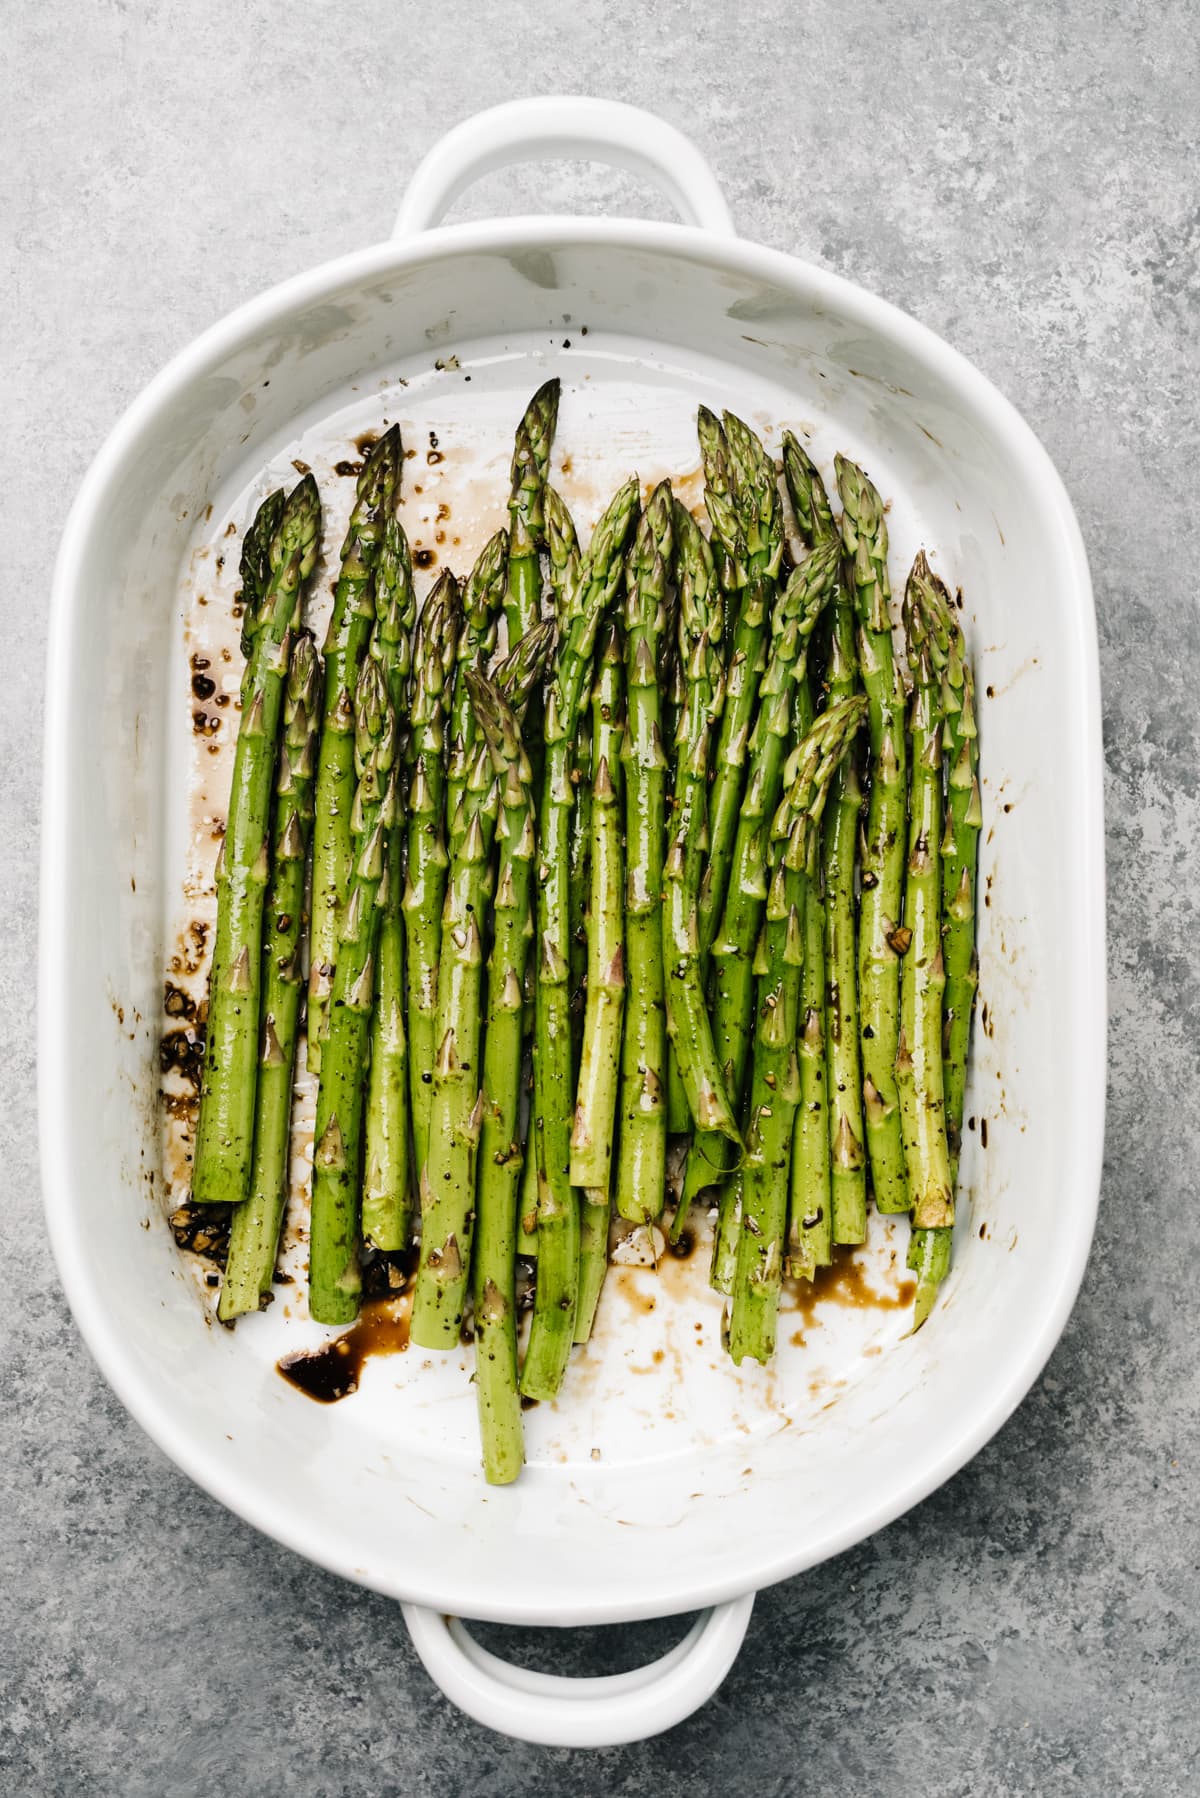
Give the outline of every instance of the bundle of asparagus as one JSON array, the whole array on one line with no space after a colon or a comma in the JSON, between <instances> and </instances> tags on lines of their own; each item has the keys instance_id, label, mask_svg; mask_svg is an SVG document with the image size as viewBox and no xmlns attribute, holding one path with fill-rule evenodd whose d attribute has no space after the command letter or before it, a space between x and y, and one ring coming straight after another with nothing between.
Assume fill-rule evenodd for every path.
<instances>
[{"instance_id":1,"label":"bundle of asparagus","mask_svg":"<svg viewBox=\"0 0 1200 1798\"><path fill-rule=\"evenodd\" d=\"M310 1222L309 1313L338 1325L358 1315L364 1253L404 1255L419 1236L410 1335L422 1348L452 1348L471 1313L485 1473L494 1483L515 1479L522 1462L521 1400L554 1398L602 1297L611 1228L680 1235L693 1204L716 1205L711 1281L727 1297L727 1343L734 1360L770 1358L783 1279L808 1280L866 1234L868 1191L882 1213L909 1212L919 1328L948 1270L974 990L975 865L981 819L973 680L956 608L921 553L892 618L884 505L861 468L837 458L838 522L819 471L795 436L784 433L781 468L802 553L792 556L775 465L742 419L699 409L708 536L664 480L644 500L634 478L620 487L582 550L564 501L547 482L560 393L551 380L531 400L516 433L508 514L463 586L445 571L417 611L408 546L395 512L404 457L397 426L377 442L359 478L322 663L301 620L321 514L313 478L264 502L246 535L241 568L246 664L233 786L222 852L193 1198L235 1206L219 1316L231 1322L269 1294L285 1204L310 832L312 837L306 1065L318 1075ZM518 1254L536 1259L532 1319L522 1364L517 1329ZM670 1135L688 1137L678 1191L667 1180Z\"/></svg>"}]
</instances>

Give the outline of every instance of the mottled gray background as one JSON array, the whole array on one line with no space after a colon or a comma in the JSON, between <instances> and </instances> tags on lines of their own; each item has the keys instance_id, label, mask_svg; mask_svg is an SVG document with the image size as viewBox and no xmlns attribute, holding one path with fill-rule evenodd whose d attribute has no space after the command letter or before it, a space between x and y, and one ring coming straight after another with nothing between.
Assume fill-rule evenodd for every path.
<instances>
[{"instance_id":1,"label":"mottled gray background","mask_svg":"<svg viewBox=\"0 0 1200 1798\"><path fill-rule=\"evenodd\" d=\"M634 36L635 7L520 0L486 11L458 0L234 3L42 0L5 9L0 177L0 488L6 705L0 713L0 871L4 1447L0 1453L0 1789L15 1794L510 1794L528 1786L596 1793L1079 1794L1195 1792L1200 1733L1196 1179L1198 768L1196 714L1200 192L1195 138L1200 80L1195 5L1065 0L803 0L800 4L665 0ZM210 322L275 280L385 235L407 174L438 131L494 100L558 88L612 95L657 108L703 144L746 235L820 261L904 305L973 358L1023 410L1059 464L1079 510L1096 580L1105 686L1112 1042L1107 1173L1098 1241L1078 1309L1042 1381L990 1448L922 1508L838 1562L761 1596L735 1672L707 1710L655 1743L594 1756L539 1751L493 1738L450 1709L416 1663L394 1605L318 1573L232 1519L168 1465L111 1397L75 1336L43 1242L35 1149L32 1020L41 683L49 565L66 503L110 425L158 367ZM631 1665L676 1639L677 1624L566 1636L490 1631L513 1654L582 1671ZM643 207L647 196L598 169L556 172L548 196L560 211ZM536 200L534 177L489 180L463 202L461 217Z\"/></svg>"}]
</instances>

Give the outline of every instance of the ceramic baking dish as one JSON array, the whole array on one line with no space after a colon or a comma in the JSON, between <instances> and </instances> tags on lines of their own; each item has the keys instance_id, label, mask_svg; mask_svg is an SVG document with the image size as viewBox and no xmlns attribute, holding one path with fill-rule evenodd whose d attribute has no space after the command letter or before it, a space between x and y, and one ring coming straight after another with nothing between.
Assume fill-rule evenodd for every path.
<instances>
[{"instance_id":1,"label":"ceramic baking dish","mask_svg":"<svg viewBox=\"0 0 1200 1798\"><path fill-rule=\"evenodd\" d=\"M450 133L417 172L391 240L284 283L210 330L157 377L121 420L88 473L68 521L55 575L49 661L40 983L41 1139L47 1216L61 1277L84 1338L124 1404L181 1468L244 1519L327 1568L402 1600L421 1657L452 1699L491 1726L550 1743L595 1744L638 1738L678 1721L715 1689L739 1648L756 1590L846 1549L920 1500L984 1445L1026 1393L1060 1335L1082 1277L1098 1201L1105 1081L1101 755L1094 615L1085 552L1061 479L1019 415L969 363L912 319L840 278L736 237L712 175L691 144L658 120L613 103L551 98L497 109ZM716 1307L699 1261L614 1275L598 1342L576 1360L559 1404L530 1415L527 1471L513 1489L488 1490L479 1471L467 1353L422 1369L415 1353L372 1365L352 1400L318 1407L273 1371L282 1348L322 1337L294 1298L228 1332L214 1328L166 1222L159 1062L164 972L173 956L196 814L186 655L223 618L219 541L294 459L317 466L336 538L338 447L383 416L400 419L409 446L406 523L436 542L434 499L445 493L458 566L501 503L512 420L548 370L563 377L559 475L584 516L632 465L645 477L695 466L694 403L733 404L766 430L801 428L827 468L837 447L865 463L892 506L894 586L919 542L963 595L977 665L985 770L979 1015L954 1269L929 1326L907 1338L902 1310L853 1308L794 1319L776 1367L733 1371L716 1346ZM509 160L570 154L628 164L663 185L687 223L530 218L433 228L470 179ZM504 1667L450 1617L576 1626L699 1610L704 1614L665 1662L609 1681L558 1681ZM880 1295L902 1266L903 1224L876 1222L868 1262Z\"/></svg>"}]
</instances>

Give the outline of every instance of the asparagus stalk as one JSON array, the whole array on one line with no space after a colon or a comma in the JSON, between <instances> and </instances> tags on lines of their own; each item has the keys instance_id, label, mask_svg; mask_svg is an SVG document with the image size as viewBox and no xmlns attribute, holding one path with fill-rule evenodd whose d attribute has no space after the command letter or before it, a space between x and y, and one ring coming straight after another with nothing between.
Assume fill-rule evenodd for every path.
<instances>
[{"instance_id":1,"label":"asparagus stalk","mask_svg":"<svg viewBox=\"0 0 1200 1798\"><path fill-rule=\"evenodd\" d=\"M454 852L458 813L475 758L477 736L475 718L465 677L468 670L483 667L496 648L498 618L506 593L508 534L502 528L484 546L462 591L462 610L448 711L448 753L446 801L450 853Z\"/></svg>"},{"instance_id":2,"label":"asparagus stalk","mask_svg":"<svg viewBox=\"0 0 1200 1798\"><path fill-rule=\"evenodd\" d=\"M586 997L587 945L587 908L589 880L591 794L589 780L580 776L591 768L591 718L586 708L581 715L572 771L577 798L572 815L570 854L570 1000L573 1042L576 1066L581 1043ZM544 521L552 611L557 626L562 628L565 597L578 574L580 551L575 525L563 497L547 482L544 493ZM536 1157L526 1159L525 1178L528 1215L536 1216ZM532 1035L533 994L536 983L536 958L531 958L527 974L526 1030ZM524 1245L531 1253L534 1246L527 1237ZM533 759L540 769L540 756Z\"/></svg>"},{"instance_id":3,"label":"asparagus stalk","mask_svg":"<svg viewBox=\"0 0 1200 1798\"><path fill-rule=\"evenodd\" d=\"M917 558L907 584L904 607L913 690L911 717L912 774L904 928L906 944L901 973L900 1022L896 1068L913 1225L912 1257L919 1275L913 1329L925 1322L948 1266L954 1216L953 1178L946 1127L942 1049L942 1021L945 980L942 939L940 847L942 838L942 696L935 664L943 603L922 552Z\"/></svg>"},{"instance_id":4,"label":"asparagus stalk","mask_svg":"<svg viewBox=\"0 0 1200 1798\"><path fill-rule=\"evenodd\" d=\"M375 1011L371 1025L370 1070L365 1128L362 1233L367 1244L391 1253L406 1248L410 1236L411 1202L409 1063L405 1015L406 993L404 928L402 904L406 873L407 810L400 781L396 781L395 814L387 834L387 881L379 928ZM375 583L377 622L370 649L381 669L398 726L407 718L412 634L416 613L408 544L397 518L387 519Z\"/></svg>"},{"instance_id":5,"label":"asparagus stalk","mask_svg":"<svg viewBox=\"0 0 1200 1798\"><path fill-rule=\"evenodd\" d=\"M458 1340L466 1300L476 1187L476 1157L482 1120L481 1037L483 996L483 938L493 886L491 852L501 798L501 780L493 766L494 752L486 732L460 804L460 831L451 859L441 932L428 1147L419 1182L422 1224L421 1254L414 1291L410 1339L420 1347L452 1348ZM536 625L494 674L495 690L518 719L523 713L538 682L554 634L552 625ZM477 670L469 670L468 692L475 694ZM505 767L500 774L518 779L521 770Z\"/></svg>"},{"instance_id":6,"label":"asparagus stalk","mask_svg":"<svg viewBox=\"0 0 1200 1798\"><path fill-rule=\"evenodd\" d=\"M482 745L460 810L466 815L460 843L452 856L442 926L428 1151L419 1179L422 1229L420 1262L415 1283L410 1333L413 1344L428 1348L453 1348L458 1342L467 1290L475 1196L476 1155L482 1118L480 1069L483 950L480 927L491 889L491 849L500 803L489 750Z\"/></svg>"},{"instance_id":7,"label":"asparagus stalk","mask_svg":"<svg viewBox=\"0 0 1200 1798\"><path fill-rule=\"evenodd\" d=\"M860 724L865 702L848 698L823 713L795 753L788 771L793 777L772 826L773 866L759 955L758 1026L755 1036L745 1160L742 1169L742 1217L729 1325L729 1351L737 1364L748 1356L765 1363L774 1351L788 1206L791 1145L801 1090L797 1048L803 965L803 928L817 867L821 820L830 781Z\"/></svg>"},{"instance_id":8,"label":"asparagus stalk","mask_svg":"<svg viewBox=\"0 0 1200 1798\"><path fill-rule=\"evenodd\" d=\"M299 628L303 593L316 557L320 531L320 503L315 482L307 475L289 495L269 553L270 575L259 610L245 679L229 806L217 873L217 922L210 979L208 1021L192 1179L192 1199L198 1203L241 1203L248 1195L251 1174L262 976L263 909L268 872L268 826L282 703L292 635Z\"/></svg>"},{"instance_id":9,"label":"asparagus stalk","mask_svg":"<svg viewBox=\"0 0 1200 1798\"><path fill-rule=\"evenodd\" d=\"M358 1239L367 1054L375 988L375 969L380 911L386 908L386 842L394 811L396 774L396 726L387 687L376 660L365 659L356 690L355 764L358 776L350 823L354 848L349 887L340 922L328 1032L322 1057L315 1118L309 1268L309 1311L315 1321L332 1324L348 1323L357 1315L361 1290Z\"/></svg>"},{"instance_id":10,"label":"asparagus stalk","mask_svg":"<svg viewBox=\"0 0 1200 1798\"><path fill-rule=\"evenodd\" d=\"M333 979L341 909L345 899L353 851L349 822L355 790L354 753L355 722L353 697L374 622L373 578L387 518L391 515L400 490L403 454L399 425L393 425L374 446L358 479L355 502L344 542L324 649L325 683L323 723L317 779L312 854L313 863L306 1052L308 1069L319 1074Z\"/></svg>"},{"instance_id":11,"label":"asparagus stalk","mask_svg":"<svg viewBox=\"0 0 1200 1798\"><path fill-rule=\"evenodd\" d=\"M531 400L515 433L509 504L510 519L505 610L510 649L540 620L541 578L538 550L545 528L545 494L551 449L556 426L561 383L554 377L541 386Z\"/></svg>"},{"instance_id":12,"label":"asparagus stalk","mask_svg":"<svg viewBox=\"0 0 1200 1798\"><path fill-rule=\"evenodd\" d=\"M678 651L678 597L680 576L677 564L679 546L676 540L670 566L663 627L659 640L658 678L662 740L667 748L668 762L665 818L667 844L673 840L675 832L674 817L678 805L674 748L686 700L684 671ZM687 1133L691 1127L687 1098L675 1048L668 1028L666 1063L666 1125L668 1137Z\"/></svg>"},{"instance_id":13,"label":"asparagus stalk","mask_svg":"<svg viewBox=\"0 0 1200 1798\"><path fill-rule=\"evenodd\" d=\"M710 1284L713 1289L726 1295L732 1294L736 1277L739 1241L743 1212L744 1180L740 1166L728 1179L722 1190L713 1242L710 1267ZM761 973L761 965L756 956L755 967Z\"/></svg>"},{"instance_id":14,"label":"asparagus stalk","mask_svg":"<svg viewBox=\"0 0 1200 1798\"><path fill-rule=\"evenodd\" d=\"M666 1056L665 988L662 931L663 864L667 764L663 746L657 674L659 639L665 624L666 577L673 545L673 501L668 483L662 483L654 492L640 520L626 571L626 728L623 753L626 851L626 934L628 1003L624 1015L616 1202L619 1215L636 1223L652 1221L662 1211L666 1174L665 1060Z\"/></svg>"},{"instance_id":15,"label":"asparagus stalk","mask_svg":"<svg viewBox=\"0 0 1200 1798\"><path fill-rule=\"evenodd\" d=\"M799 1044L801 1099L795 1122L789 1201L788 1271L795 1277L814 1277L816 1268L832 1263L832 1218L830 1148L828 1125L828 1061L825 1020L827 989L825 974L823 853L818 853L818 864L804 918L804 969L801 987L801 1031ZM816 718L815 694L824 690L814 670L810 652L806 677L798 681L793 697L793 733L797 742L809 733ZM843 772L840 767L829 790L831 799Z\"/></svg>"},{"instance_id":16,"label":"asparagus stalk","mask_svg":"<svg viewBox=\"0 0 1200 1798\"><path fill-rule=\"evenodd\" d=\"M722 916L732 862L740 808L748 742L763 671L768 620L773 605L783 549L782 510L772 463L755 434L731 413L725 412L723 432L713 415L701 407L699 425L706 480L706 503L733 582L741 585L740 605L727 665L726 690L709 803L709 851L700 898L700 945L705 957L711 948Z\"/></svg>"},{"instance_id":17,"label":"asparagus stalk","mask_svg":"<svg viewBox=\"0 0 1200 1798\"><path fill-rule=\"evenodd\" d=\"M913 1226L906 1264L917 1276L917 1288L914 1301L912 1333L921 1328L932 1310L941 1286L950 1271L954 1227L921 1228Z\"/></svg>"},{"instance_id":18,"label":"asparagus stalk","mask_svg":"<svg viewBox=\"0 0 1200 1798\"><path fill-rule=\"evenodd\" d=\"M711 728L721 704L720 613L716 584L707 543L685 508L675 507L675 521L679 554L680 660L685 680L685 701L677 730L675 798L670 845L664 868L665 894L664 951L668 955L666 989L667 1023L691 1117L698 1131L723 1138L740 1154L742 1145L731 1097L714 1042L702 985L698 906L698 890L705 838L707 777Z\"/></svg>"},{"instance_id":19,"label":"asparagus stalk","mask_svg":"<svg viewBox=\"0 0 1200 1798\"><path fill-rule=\"evenodd\" d=\"M943 907L943 949L946 977L943 1013L943 1051L947 1127L953 1174L957 1180L969 1045L978 976L975 942L977 853L982 816L978 771L978 744L973 675L957 614L944 584L922 564L930 626L930 643L941 685L946 779L945 829L941 846Z\"/></svg>"},{"instance_id":20,"label":"asparagus stalk","mask_svg":"<svg viewBox=\"0 0 1200 1798\"><path fill-rule=\"evenodd\" d=\"M887 530L880 495L860 469L840 456L835 463L843 506L842 530L858 617L861 670L867 696L872 764L865 843L863 847L859 947L859 987L865 1126L875 1203L883 1214L906 1210L909 1205L897 1087L896 1063L900 967L897 946L903 899L906 760L903 688L893 655L887 563Z\"/></svg>"},{"instance_id":21,"label":"asparagus stalk","mask_svg":"<svg viewBox=\"0 0 1200 1798\"><path fill-rule=\"evenodd\" d=\"M799 1072L800 1100L794 1123L788 1212L787 1271L795 1278L813 1278L817 1268L832 1263L831 1157L828 1124L828 1071L825 1038L825 960L824 915L818 871L812 882L803 924L804 962L800 996Z\"/></svg>"},{"instance_id":22,"label":"asparagus stalk","mask_svg":"<svg viewBox=\"0 0 1200 1798\"><path fill-rule=\"evenodd\" d=\"M589 904L591 877L593 802L591 771L594 764L594 740L591 720L586 710L581 716L573 752L572 776L575 798L571 822L569 857L569 913L570 929L569 984L572 1039L577 1065L581 1049L587 1000L589 956Z\"/></svg>"},{"instance_id":23,"label":"asparagus stalk","mask_svg":"<svg viewBox=\"0 0 1200 1798\"><path fill-rule=\"evenodd\" d=\"M262 1030L255 1108L254 1146L249 1198L232 1213L228 1255L218 1303L218 1317L225 1322L257 1309L261 1298L270 1290L287 1194L294 1059L302 985L300 942L304 920L307 841L312 819L312 793L320 719L319 692L321 669L311 632L299 631L294 637L283 708L283 736L276 777L271 876L264 925Z\"/></svg>"},{"instance_id":24,"label":"asparagus stalk","mask_svg":"<svg viewBox=\"0 0 1200 1798\"><path fill-rule=\"evenodd\" d=\"M778 851L768 893L762 942L755 958L760 1014L755 1035L746 1159L740 1173L741 1217L729 1315L728 1347L736 1364L748 1356L765 1363L775 1351L775 1325L781 1281L789 1183L789 1159L794 1118L800 1095L796 1037L803 956L802 915L804 892L790 847ZM801 828L798 820L789 823L789 836Z\"/></svg>"},{"instance_id":25,"label":"asparagus stalk","mask_svg":"<svg viewBox=\"0 0 1200 1798\"><path fill-rule=\"evenodd\" d=\"M412 769L408 808L408 868L402 904L406 935L406 1002L414 1165L418 1179L427 1159L435 1038L441 927L448 866L445 832L444 710L447 669L452 662L458 629L458 592L452 577L442 577L428 594L418 623L413 647L409 753Z\"/></svg>"},{"instance_id":26,"label":"asparagus stalk","mask_svg":"<svg viewBox=\"0 0 1200 1798\"><path fill-rule=\"evenodd\" d=\"M590 789L591 842L586 1007L570 1153L571 1184L583 1190L581 1210L580 1281L574 1340L587 1341L606 1270L612 1164L617 1109L625 984L624 873L621 834L621 751L624 729L623 646L619 623L607 622L597 654L597 674L592 691L591 778L578 789L577 808L585 785Z\"/></svg>"},{"instance_id":27,"label":"asparagus stalk","mask_svg":"<svg viewBox=\"0 0 1200 1798\"><path fill-rule=\"evenodd\" d=\"M271 569L270 556L271 546L282 519L286 500L283 488L274 491L261 503L250 526L244 534L239 569L241 585L235 598L242 611L240 646L244 661L249 663L254 637L263 619L262 602L270 582Z\"/></svg>"},{"instance_id":28,"label":"asparagus stalk","mask_svg":"<svg viewBox=\"0 0 1200 1798\"><path fill-rule=\"evenodd\" d=\"M526 1049L522 1064L522 1072L528 1092L528 1114L522 1150L523 1156L520 1185L517 1249L518 1255L532 1259L537 1256L537 1234L538 1179L534 1120L537 1114L536 1060L531 1039L526 1031ZM536 988L530 983L529 966L533 961L532 956L528 961L522 1013L526 1016L535 1001Z\"/></svg>"},{"instance_id":29,"label":"asparagus stalk","mask_svg":"<svg viewBox=\"0 0 1200 1798\"><path fill-rule=\"evenodd\" d=\"M591 837L587 990L587 1006L570 1153L571 1185L602 1190L607 1199L617 1101L618 1072L625 987L624 952L623 877L620 819L620 752L624 730L620 627L610 622L605 626L592 698Z\"/></svg>"},{"instance_id":30,"label":"asparagus stalk","mask_svg":"<svg viewBox=\"0 0 1200 1798\"><path fill-rule=\"evenodd\" d=\"M688 1134L691 1128L691 1120L686 1091L673 1042L668 1032L667 1051L667 1082L666 1115L668 1136Z\"/></svg>"},{"instance_id":31,"label":"asparagus stalk","mask_svg":"<svg viewBox=\"0 0 1200 1798\"><path fill-rule=\"evenodd\" d=\"M569 974L572 1041L581 1029L585 997L588 828L589 800L586 787L581 801L578 797L572 816L569 877L570 935ZM574 523L562 496L547 482L543 500L551 595L556 626L562 631L565 601L579 575L580 551ZM537 1168L531 1126L522 1166L518 1240L518 1254L536 1256ZM536 1069L532 1048L538 957L530 956L525 967L524 1030L526 1041L525 1076L529 1094L528 1119L537 1116ZM576 760L590 767L590 721L585 711L581 717ZM540 780L535 773L535 790L540 792Z\"/></svg>"},{"instance_id":32,"label":"asparagus stalk","mask_svg":"<svg viewBox=\"0 0 1200 1798\"><path fill-rule=\"evenodd\" d=\"M544 524L548 555L549 582L556 625L562 629L565 598L578 572L580 550L575 525L564 500L557 490L547 483L544 492Z\"/></svg>"},{"instance_id":33,"label":"asparagus stalk","mask_svg":"<svg viewBox=\"0 0 1200 1798\"><path fill-rule=\"evenodd\" d=\"M843 766L830 807L825 834L825 896L826 1026L828 1050L828 1121L830 1133L832 1240L839 1245L861 1242L866 1238L865 1128L859 1022L855 874L863 801L856 755L851 754Z\"/></svg>"},{"instance_id":34,"label":"asparagus stalk","mask_svg":"<svg viewBox=\"0 0 1200 1798\"><path fill-rule=\"evenodd\" d=\"M792 431L784 431L782 439L782 457L784 476L799 535L805 548L810 550L820 544L841 541L822 477L803 445ZM843 604L847 603L847 595L839 593L834 602L836 608L839 598Z\"/></svg>"},{"instance_id":35,"label":"asparagus stalk","mask_svg":"<svg viewBox=\"0 0 1200 1798\"><path fill-rule=\"evenodd\" d=\"M440 658L440 677L436 706L430 708L430 715L411 734L408 750L409 765L414 764L418 754L424 754L434 771L436 792L445 817L448 847L451 842L455 820L450 810L448 794L448 777L452 745L449 728L449 708L453 693L459 638L463 628L462 587L451 569L443 569L426 598L425 610L432 604L442 612L440 635L431 644L432 651ZM477 760L473 752L467 767L468 782Z\"/></svg>"},{"instance_id":36,"label":"asparagus stalk","mask_svg":"<svg viewBox=\"0 0 1200 1798\"><path fill-rule=\"evenodd\" d=\"M512 710L525 738L529 735L527 716L557 642L557 633L554 624L547 620L534 627L492 671L491 682Z\"/></svg>"},{"instance_id":37,"label":"asparagus stalk","mask_svg":"<svg viewBox=\"0 0 1200 1798\"><path fill-rule=\"evenodd\" d=\"M672 655L660 684L662 695L663 734L665 742L674 746L686 702L686 686L683 667L678 653ZM692 1124L686 1092L675 1047L668 1030L667 1057L667 1136L689 1134ZM674 837L674 825L671 821L677 808L677 771L674 766L669 770L668 823L668 840ZM707 802L704 819L705 834L700 853L702 858L707 846ZM668 623L668 633L673 639L679 629L677 616L673 624ZM671 589L678 594L679 573L675 571ZM698 881L702 868L702 860L696 876ZM675 552L678 558L678 533ZM719 676L723 676L723 669L718 669Z\"/></svg>"},{"instance_id":38,"label":"asparagus stalk","mask_svg":"<svg viewBox=\"0 0 1200 1798\"><path fill-rule=\"evenodd\" d=\"M479 1143L473 1278L476 1383L485 1474L489 1484L505 1484L516 1478L523 1460L523 1436L518 1377L515 1275L518 1187L522 1158L518 1132L524 974L532 935L531 888L535 840L529 764L523 750L516 716L497 687L473 670L467 678L475 714L492 750L494 768L503 785L498 827L499 867L493 910L495 933L488 969L488 1005L482 1071L482 1117Z\"/></svg>"},{"instance_id":39,"label":"asparagus stalk","mask_svg":"<svg viewBox=\"0 0 1200 1798\"><path fill-rule=\"evenodd\" d=\"M828 806L824 847L824 938L825 988L824 1038L827 1066L827 1119L830 1136L830 1223L833 1242L855 1243L866 1239L865 1131L859 1021L855 873L862 804L857 755L850 753L837 773ZM800 534L807 546L841 541L821 475L797 439L786 432L782 443L785 478ZM848 581L843 577L834 591L826 681L827 705L850 696L859 688L855 610ZM809 1232L818 1266L824 1230L823 1224Z\"/></svg>"},{"instance_id":40,"label":"asparagus stalk","mask_svg":"<svg viewBox=\"0 0 1200 1798\"><path fill-rule=\"evenodd\" d=\"M535 396L530 408L541 421L531 433L524 420L517 433L512 475L509 593L505 611L510 644L521 633L524 620L536 616L540 603L540 582L536 562L537 539L544 533L548 553L549 577L555 623L563 630L565 600L578 576L580 553L575 527L564 499L546 480L551 437L557 420L558 386L551 383L553 412ZM573 828L570 867L570 973L571 1015L576 1029L582 1018L582 985L587 953L583 932L587 879L578 854L586 849L586 835L580 836L577 821ZM532 1149L532 1122L523 1164L518 1251L529 1256L536 1253L537 1165ZM538 957L528 957L525 982L524 1018L526 1038L532 1040ZM539 706L533 721L531 753L535 792L540 794L542 783L542 750ZM537 1114L536 1068L531 1056L528 1068L530 1120ZM531 441L545 442L542 470L530 447ZM515 568L512 560L514 542L525 544L525 553ZM514 502L530 517L524 529L518 526ZM544 421L550 419L548 436Z\"/></svg>"},{"instance_id":41,"label":"asparagus stalk","mask_svg":"<svg viewBox=\"0 0 1200 1798\"><path fill-rule=\"evenodd\" d=\"M713 1033L733 1105L740 1103L753 1020L755 991L752 965L767 896L765 873L766 840L782 795L783 773L794 722L795 695L806 683L807 646L837 578L837 546L822 545L792 573L773 614L770 658L760 686L758 714L749 745L749 775L738 821L721 927L712 945L714 974ZM720 1180L736 1163L726 1144L707 1133L698 1133L689 1154L684 1191L689 1200ZM730 1218L733 1200L730 1194L723 1209Z\"/></svg>"},{"instance_id":42,"label":"asparagus stalk","mask_svg":"<svg viewBox=\"0 0 1200 1798\"><path fill-rule=\"evenodd\" d=\"M572 1087L568 981L569 975L568 908L571 745L586 692L597 633L621 579L625 544L638 499L638 484L633 478L616 494L597 526L564 609L564 626L545 709L545 766L541 803L537 914L539 961L536 1007L537 1110L533 1121L538 1175L538 1279L529 1344L521 1381L523 1394L539 1399L553 1397L561 1384L573 1337L578 1292L579 1216L569 1177Z\"/></svg>"}]
</instances>

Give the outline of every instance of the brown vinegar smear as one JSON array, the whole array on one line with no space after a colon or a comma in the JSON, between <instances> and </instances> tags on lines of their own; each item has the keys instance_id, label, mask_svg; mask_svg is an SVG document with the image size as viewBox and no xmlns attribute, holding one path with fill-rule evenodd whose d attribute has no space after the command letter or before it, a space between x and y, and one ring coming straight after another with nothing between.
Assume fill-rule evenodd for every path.
<instances>
[{"instance_id":1,"label":"brown vinegar smear","mask_svg":"<svg viewBox=\"0 0 1200 1798\"><path fill-rule=\"evenodd\" d=\"M410 1344L411 1292L366 1301L356 1322L343 1334L314 1351L297 1352L280 1359L276 1370L290 1383L321 1404L335 1402L357 1391L364 1365L369 1359L405 1352Z\"/></svg>"},{"instance_id":2,"label":"brown vinegar smear","mask_svg":"<svg viewBox=\"0 0 1200 1798\"><path fill-rule=\"evenodd\" d=\"M894 1290L882 1291L870 1285L866 1276L867 1270L852 1247L838 1246L833 1249L833 1264L817 1269L814 1279L789 1282L785 1294L785 1308L789 1313L798 1314L802 1332L813 1323L819 1307L830 1304L857 1309L900 1310L910 1305L916 1290L916 1279L903 1278Z\"/></svg>"}]
</instances>

